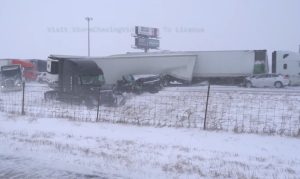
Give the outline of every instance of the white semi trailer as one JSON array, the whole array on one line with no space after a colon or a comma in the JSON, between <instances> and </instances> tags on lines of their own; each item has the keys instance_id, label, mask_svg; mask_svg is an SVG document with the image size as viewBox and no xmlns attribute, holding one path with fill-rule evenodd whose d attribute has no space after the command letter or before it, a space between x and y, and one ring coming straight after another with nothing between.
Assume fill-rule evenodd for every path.
<instances>
[{"instance_id":1,"label":"white semi trailer","mask_svg":"<svg viewBox=\"0 0 300 179\"><path fill-rule=\"evenodd\" d=\"M238 50L234 51L209 51L189 52L197 54L197 58L194 70L193 77L197 79L209 79L212 81L229 83L227 82L242 81L246 76L254 74L264 73L268 73L268 65L267 50Z\"/></svg>"},{"instance_id":2,"label":"white semi trailer","mask_svg":"<svg viewBox=\"0 0 300 179\"><path fill-rule=\"evenodd\" d=\"M172 52L168 51L164 52L148 53L129 53L121 55L116 55L93 59L104 71L107 76L106 79L111 83L115 83L122 75L127 74L164 73L173 76L173 77L191 82L192 80L197 81L209 80L218 83L239 83L243 81L244 77L254 74L264 73L268 73L268 65L267 50L237 50L235 51L199 51L177 52Z\"/></svg>"},{"instance_id":3,"label":"white semi trailer","mask_svg":"<svg viewBox=\"0 0 300 179\"><path fill-rule=\"evenodd\" d=\"M142 55L118 55L103 57L87 57L77 56L55 55L51 55L48 57L47 68L48 73L51 66L52 66L52 62L56 62L55 58L72 59L82 59L91 60L95 62L103 71L105 78L106 84L116 84L118 80L122 79L123 75L127 75L132 74L138 75L143 74L143 75L154 74L158 74L169 75L177 79L189 82L191 82L193 77L193 72L197 55L185 54L144 54ZM57 81L59 79L56 77Z\"/></svg>"},{"instance_id":4,"label":"white semi trailer","mask_svg":"<svg viewBox=\"0 0 300 179\"><path fill-rule=\"evenodd\" d=\"M170 76L174 79L179 79L187 82L207 80L217 83L241 83L247 75L263 73L268 73L268 59L266 50L238 50L236 51L199 51L177 52L170 52L170 51L151 53L131 53L101 57L74 57L70 56L67 58L87 58L93 60L104 72L106 83L114 84L121 79L123 75L134 74L162 74Z\"/></svg>"},{"instance_id":5,"label":"white semi trailer","mask_svg":"<svg viewBox=\"0 0 300 179\"><path fill-rule=\"evenodd\" d=\"M274 51L272 54L272 73L277 73L289 76L291 86L292 85L300 85L300 53L287 51Z\"/></svg>"},{"instance_id":6,"label":"white semi trailer","mask_svg":"<svg viewBox=\"0 0 300 179\"><path fill-rule=\"evenodd\" d=\"M190 82L192 81L195 64L197 57L195 54L183 54L179 53L175 54L144 54L134 55L129 54L123 55L117 55L105 57L97 58L90 58L95 61L99 67L101 67L105 75L106 81L108 83L113 84L122 78L123 75L136 74L160 74L169 75L177 79Z\"/></svg>"}]
</instances>

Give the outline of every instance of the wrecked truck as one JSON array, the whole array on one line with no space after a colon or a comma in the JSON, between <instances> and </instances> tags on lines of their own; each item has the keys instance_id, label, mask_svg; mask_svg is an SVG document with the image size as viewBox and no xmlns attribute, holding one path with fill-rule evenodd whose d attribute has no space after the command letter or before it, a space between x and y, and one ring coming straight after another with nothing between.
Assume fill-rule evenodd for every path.
<instances>
[{"instance_id":1,"label":"wrecked truck","mask_svg":"<svg viewBox=\"0 0 300 179\"><path fill-rule=\"evenodd\" d=\"M123 104L124 100L120 95L115 94L113 90L115 86L105 84L104 74L101 68L93 61L88 58L84 57L58 56L51 55L48 59L47 64L47 69L48 73L53 74L58 74L58 79L57 86L53 90L45 92L44 95L45 100L58 100L71 103L85 104L87 106L91 107L99 105L112 106L117 106Z\"/></svg>"},{"instance_id":2,"label":"wrecked truck","mask_svg":"<svg viewBox=\"0 0 300 179\"><path fill-rule=\"evenodd\" d=\"M1 91L17 91L22 90L23 77L22 76L22 69L20 65L3 65L5 66L1 66Z\"/></svg>"},{"instance_id":3,"label":"wrecked truck","mask_svg":"<svg viewBox=\"0 0 300 179\"><path fill-rule=\"evenodd\" d=\"M159 75L150 74L136 75L130 74L128 75L123 75L122 80L118 80L115 88L117 92L121 93L125 92L129 93L133 93L140 94L144 92L156 93L158 92L162 89L161 78Z\"/></svg>"}]
</instances>

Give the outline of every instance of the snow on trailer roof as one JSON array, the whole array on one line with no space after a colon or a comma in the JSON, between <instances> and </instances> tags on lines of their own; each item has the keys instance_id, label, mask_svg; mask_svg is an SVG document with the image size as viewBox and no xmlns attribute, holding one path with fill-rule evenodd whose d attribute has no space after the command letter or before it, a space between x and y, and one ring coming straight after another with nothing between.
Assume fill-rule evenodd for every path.
<instances>
[{"instance_id":1,"label":"snow on trailer roof","mask_svg":"<svg viewBox=\"0 0 300 179\"><path fill-rule=\"evenodd\" d=\"M86 56L65 55L50 55L49 58L53 57L62 58L82 58L86 59L107 58L114 58L125 57L123 58L130 57L144 57L163 56L191 56L199 54L197 53L206 52L244 52L263 51L268 51L264 49L259 49L261 50L223 50L205 51L171 51L165 50L167 51L150 52L146 53L142 52L128 52L124 54L119 54L104 56L94 56L90 57Z\"/></svg>"},{"instance_id":2,"label":"snow on trailer roof","mask_svg":"<svg viewBox=\"0 0 300 179\"><path fill-rule=\"evenodd\" d=\"M109 59L126 58L137 58L142 57L146 58L157 57L178 57L182 56L197 57L197 54L178 53L142 53L140 54L123 54L113 55L102 57L94 57L94 59Z\"/></svg>"},{"instance_id":3,"label":"snow on trailer roof","mask_svg":"<svg viewBox=\"0 0 300 179\"><path fill-rule=\"evenodd\" d=\"M144 78L159 77L159 75L155 74L132 74L133 78L136 80Z\"/></svg>"},{"instance_id":4,"label":"snow on trailer roof","mask_svg":"<svg viewBox=\"0 0 300 179\"><path fill-rule=\"evenodd\" d=\"M264 49L260 50L223 50L205 51L171 51L165 50L167 51L150 52L146 53L142 52L128 52L124 54L120 54L108 56L111 57L117 57L134 56L145 56L162 55L166 56L169 55L192 55L197 54L203 52L237 52L244 52L261 51L268 51Z\"/></svg>"},{"instance_id":5,"label":"snow on trailer roof","mask_svg":"<svg viewBox=\"0 0 300 179\"><path fill-rule=\"evenodd\" d=\"M80 59L85 58L90 58L86 56L82 56L68 55L49 55L48 59L49 58L54 59L79 59L82 58Z\"/></svg>"}]
</instances>

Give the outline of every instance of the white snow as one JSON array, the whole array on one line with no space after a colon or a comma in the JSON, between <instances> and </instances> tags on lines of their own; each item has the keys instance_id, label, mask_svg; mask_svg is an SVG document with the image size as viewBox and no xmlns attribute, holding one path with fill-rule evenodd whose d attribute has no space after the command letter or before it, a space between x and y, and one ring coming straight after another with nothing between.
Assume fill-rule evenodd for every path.
<instances>
[{"instance_id":1,"label":"white snow","mask_svg":"<svg viewBox=\"0 0 300 179\"><path fill-rule=\"evenodd\" d=\"M71 121L66 119L40 118L0 113L0 178L87 178L91 177L108 178L298 178L300 174L299 138L245 134L238 134L225 132L203 131L198 129L141 127L121 124L82 122Z\"/></svg>"},{"instance_id":2,"label":"white snow","mask_svg":"<svg viewBox=\"0 0 300 179\"><path fill-rule=\"evenodd\" d=\"M50 89L46 86L34 83L27 85L25 92L25 116L20 116L22 96L22 92L0 93L0 139L0 178L170 178L300 178L299 135L300 91L298 87L290 87L282 89L249 89L237 87L212 86L209 101L207 124L209 131L203 131L203 120L207 86L165 88L157 94L146 93L138 96L129 95L125 105L117 108L100 107L99 122L95 123L97 109L89 109L81 105L72 105L57 101L47 102L43 100L43 92Z\"/></svg>"},{"instance_id":3,"label":"white snow","mask_svg":"<svg viewBox=\"0 0 300 179\"><path fill-rule=\"evenodd\" d=\"M160 75L150 74L134 74L132 75L135 81L136 80L143 78L160 77L158 76Z\"/></svg>"},{"instance_id":4,"label":"white snow","mask_svg":"<svg viewBox=\"0 0 300 179\"><path fill-rule=\"evenodd\" d=\"M259 89L255 88L251 89L237 87L211 86L211 90L208 103L207 124L208 129L213 130L233 131L245 133L276 134L290 136L300 136L300 92L299 88L287 88L281 89L271 88ZM197 87L184 87L166 88L155 94L145 93L141 95L131 95L127 94L127 100L125 105L114 108L101 106L100 108L98 121L104 122L134 124L161 127L165 126L170 127L203 128L204 124L207 90L207 86L199 86ZM44 92L50 88L40 85L28 84L25 90L25 114L40 117L66 118L78 121L96 121L97 115L97 108L88 108L82 105L66 103L58 101L47 101L43 100ZM0 93L0 111L18 114L21 112L22 92L15 92L11 93Z\"/></svg>"}]
</instances>

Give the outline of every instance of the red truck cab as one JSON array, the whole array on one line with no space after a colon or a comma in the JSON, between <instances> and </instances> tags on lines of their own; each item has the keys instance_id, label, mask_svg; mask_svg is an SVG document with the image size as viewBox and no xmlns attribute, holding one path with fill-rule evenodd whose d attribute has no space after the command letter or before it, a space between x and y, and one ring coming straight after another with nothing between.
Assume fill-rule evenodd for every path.
<instances>
[{"instance_id":1,"label":"red truck cab","mask_svg":"<svg viewBox=\"0 0 300 179\"><path fill-rule=\"evenodd\" d=\"M26 81L35 81L37 78L37 71L35 66L32 62L28 61L21 60L15 59L14 58L11 62L11 64L17 64L22 65L20 66L24 69L23 74L24 77Z\"/></svg>"}]
</instances>

